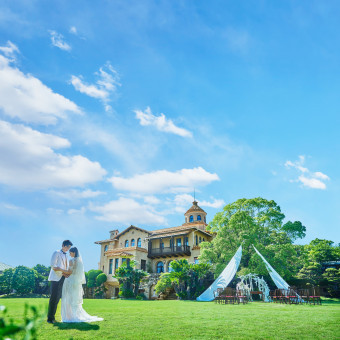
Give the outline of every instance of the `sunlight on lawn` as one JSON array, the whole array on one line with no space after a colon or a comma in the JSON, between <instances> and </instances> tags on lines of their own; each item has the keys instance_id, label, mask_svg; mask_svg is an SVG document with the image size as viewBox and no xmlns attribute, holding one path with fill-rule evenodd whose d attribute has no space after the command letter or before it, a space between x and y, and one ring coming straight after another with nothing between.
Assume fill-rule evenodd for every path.
<instances>
[{"instance_id":1,"label":"sunlight on lawn","mask_svg":"<svg viewBox=\"0 0 340 340\"><path fill-rule=\"evenodd\" d=\"M312 339L339 339L340 303L325 303L321 306L268 304L262 303L250 303L246 305L221 305L213 303L201 303L193 301L152 301L118 300L84 300L84 307L87 312L104 318L104 322L71 324L58 323L54 325L43 323L38 333L39 339L99 339L192 339L253 338ZM8 306L9 316L18 321L22 320L24 302L43 308L47 307L48 299L2 299L1 304ZM57 312L57 320L60 320L60 308Z\"/></svg>"}]
</instances>

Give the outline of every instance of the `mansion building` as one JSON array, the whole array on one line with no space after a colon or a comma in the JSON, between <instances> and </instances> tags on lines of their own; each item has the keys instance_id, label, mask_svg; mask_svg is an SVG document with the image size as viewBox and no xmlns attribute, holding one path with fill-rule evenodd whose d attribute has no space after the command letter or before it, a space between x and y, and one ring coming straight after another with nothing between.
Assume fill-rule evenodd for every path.
<instances>
[{"instance_id":1,"label":"mansion building","mask_svg":"<svg viewBox=\"0 0 340 340\"><path fill-rule=\"evenodd\" d=\"M125 262L135 261L136 265L136 269L141 269L151 274L158 273L169 272L171 261L181 259L187 259L189 263L198 263L198 258L200 254L200 243L206 241L212 241L213 235L206 230L206 212L194 201L192 207L184 214L185 218L185 222L180 226L148 231L132 225L121 232L114 230L110 231L110 238L105 240L94 242L101 246L99 269L103 271L108 277L107 281L105 285L108 290L107 297L114 297L118 296L119 290L119 283L117 279L113 278L116 270ZM151 293L148 298L154 297Z\"/></svg>"}]
</instances>

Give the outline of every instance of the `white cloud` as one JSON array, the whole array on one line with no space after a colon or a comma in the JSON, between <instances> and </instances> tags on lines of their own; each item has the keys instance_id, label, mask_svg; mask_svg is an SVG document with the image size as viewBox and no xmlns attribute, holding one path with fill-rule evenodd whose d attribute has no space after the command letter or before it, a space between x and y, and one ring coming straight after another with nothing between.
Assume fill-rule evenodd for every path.
<instances>
[{"instance_id":1,"label":"white cloud","mask_svg":"<svg viewBox=\"0 0 340 340\"><path fill-rule=\"evenodd\" d=\"M70 51L71 50L71 46L67 43L64 40L64 39L63 35L53 30L48 31L50 32L52 45L66 51Z\"/></svg>"},{"instance_id":2,"label":"white cloud","mask_svg":"<svg viewBox=\"0 0 340 340\"><path fill-rule=\"evenodd\" d=\"M326 185L323 182L316 178L311 178L313 177L308 178L304 176L299 176L298 179L304 186L315 189L326 189Z\"/></svg>"},{"instance_id":3,"label":"white cloud","mask_svg":"<svg viewBox=\"0 0 340 340\"><path fill-rule=\"evenodd\" d=\"M140 125L145 126L154 126L158 130L163 132L172 133L178 135L182 137L192 137L192 133L186 129L178 127L169 119L168 120L162 112L159 116L154 116L151 111L150 107L147 107L144 112L140 110L135 110L136 118L140 121Z\"/></svg>"},{"instance_id":4,"label":"white cloud","mask_svg":"<svg viewBox=\"0 0 340 340\"><path fill-rule=\"evenodd\" d=\"M10 41L7 41L7 46L0 46L0 50L5 56L10 57L14 55L16 54L14 53L19 53L19 50L17 46Z\"/></svg>"},{"instance_id":5,"label":"white cloud","mask_svg":"<svg viewBox=\"0 0 340 340\"><path fill-rule=\"evenodd\" d=\"M290 161L286 161L285 166L285 167L289 169L292 168L298 169L297 170L303 174L299 176L297 180L291 180L291 182L298 182L302 183L303 186L314 189L319 189L323 190L327 188L326 187L325 181L330 179L327 175L322 173L323 172L312 172L307 168L303 166L303 165L305 161L305 157L303 156L299 156L299 160L295 162Z\"/></svg>"},{"instance_id":6,"label":"white cloud","mask_svg":"<svg viewBox=\"0 0 340 340\"><path fill-rule=\"evenodd\" d=\"M82 215L86 212L86 208L84 207L79 208L81 209L70 209L66 212L70 215Z\"/></svg>"},{"instance_id":7,"label":"white cloud","mask_svg":"<svg viewBox=\"0 0 340 340\"><path fill-rule=\"evenodd\" d=\"M13 118L18 118L25 122L47 124L55 124L58 118L65 118L68 112L76 113L80 113L78 106L73 102L59 94L55 93L38 79L29 74L25 74L11 65L11 60L0 54L0 109L7 115Z\"/></svg>"},{"instance_id":8,"label":"white cloud","mask_svg":"<svg viewBox=\"0 0 340 340\"><path fill-rule=\"evenodd\" d=\"M176 206L178 207L182 207L187 209L188 205L192 204L193 200L194 202L194 197L188 194L180 194L175 196L174 201ZM207 201L198 201L198 205L201 207L204 207L219 208L223 207L225 204L224 200L220 199L215 199L213 197L211 202Z\"/></svg>"},{"instance_id":9,"label":"white cloud","mask_svg":"<svg viewBox=\"0 0 340 340\"><path fill-rule=\"evenodd\" d=\"M70 144L68 140L50 134L46 134L21 125L15 125L0 120L0 152L1 156L0 161L0 182L6 185L30 190L39 189L54 188L75 187L98 181L102 179L106 172L98 162L93 162L86 158L80 155L72 156L63 156L53 150L70 147Z\"/></svg>"},{"instance_id":10,"label":"white cloud","mask_svg":"<svg viewBox=\"0 0 340 340\"><path fill-rule=\"evenodd\" d=\"M115 176L108 179L117 190L128 191L138 193L149 193L147 194L170 192L174 193L179 192L190 192L195 187L206 185L220 179L216 173L209 173L201 167L190 169L183 169L175 172L171 172L166 170L161 170L139 175L136 175L130 178L126 178Z\"/></svg>"},{"instance_id":11,"label":"white cloud","mask_svg":"<svg viewBox=\"0 0 340 340\"><path fill-rule=\"evenodd\" d=\"M158 213L149 205L144 205L139 203L133 199L121 197L117 200L113 201L101 206L96 206L92 204L89 205L89 210L100 214L96 218L103 221L119 223L130 224L149 224L156 225L165 224L165 218Z\"/></svg>"},{"instance_id":12,"label":"white cloud","mask_svg":"<svg viewBox=\"0 0 340 340\"><path fill-rule=\"evenodd\" d=\"M81 190L71 189L73 190L59 191L54 191L54 190L49 192L51 195L60 197L64 199L70 200L83 199L94 198L107 193L100 191L94 191L87 189L88 190L79 191Z\"/></svg>"},{"instance_id":13,"label":"white cloud","mask_svg":"<svg viewBox=\"0 0 340 340\"><path fill-rule=\"evenodd\" d=\"M156 205L161 203L161 200L154 196L144 196L143 198L145 203L149 204Z\"/></svg>"},{"instance_id":14,"label":"white cloud","mask_svg":"<svg viewBox=\"0 0 340 340\"><path fill-rule=\"evenodd\" d=\"M69 30L69 32L75 35L77 35L77 28L75 26L71 26Z\"/></svg>"},{"instance_id":15,"label":"white cloud","mask_svg":"<svg viewBox=\"0 0 340 340\"><path fill-rule=\"evenodd\" d=\"M108 61L105 66L101 67L98 72L95 73L98 79L95 84L88 84L84 82L82 76L74 76L73 74L70 81L76 90L93 98L100 99L103 103L106 111L110 111L111 107L109 104L110 100L110 96L116 91L118 86L122 86L119 82L119 76L117 72L116 72Z\"/></svg>"}]
</instances>

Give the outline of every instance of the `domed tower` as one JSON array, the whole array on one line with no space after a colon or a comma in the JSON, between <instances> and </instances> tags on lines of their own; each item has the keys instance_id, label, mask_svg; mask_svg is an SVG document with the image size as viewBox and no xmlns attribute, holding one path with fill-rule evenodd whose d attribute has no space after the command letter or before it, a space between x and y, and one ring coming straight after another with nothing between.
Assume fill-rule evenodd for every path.
<instances>
[{"instance_id":1,"label":"domed tower","mask_svg":"<svg viewBox=\"0 0 340 340\"><path fill-rule=\"evenodd\" d=\"M197 205L198 202L194 200L192 207L184 214L185 218L185 223L182 225L189 225L193 224L201 229L205 230L206 225L207 225L206 221L206 217L207 213L201 208Z\"/></svg>"}]
</instances>

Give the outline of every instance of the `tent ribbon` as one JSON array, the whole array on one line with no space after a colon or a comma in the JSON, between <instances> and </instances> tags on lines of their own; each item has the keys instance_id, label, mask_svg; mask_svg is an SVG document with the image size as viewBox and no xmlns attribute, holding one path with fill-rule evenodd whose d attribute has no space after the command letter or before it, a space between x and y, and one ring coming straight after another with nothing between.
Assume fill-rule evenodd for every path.
<instances>
[{"instance_id":1,"label":"tent ribbon","mask_svg":"<svg viewBox=\"0 0 340 340\"><path fill-rule=\"evenodd\" d=\"M231 281L234 277L238 269L241 260L242 254L242 244L238 249L235 254L226 267L219 276L211 285L211 286L204 291L197 299L197 301L210 301L214 300L217 288L226 288Z\"/></svg>"}]
</instances>

